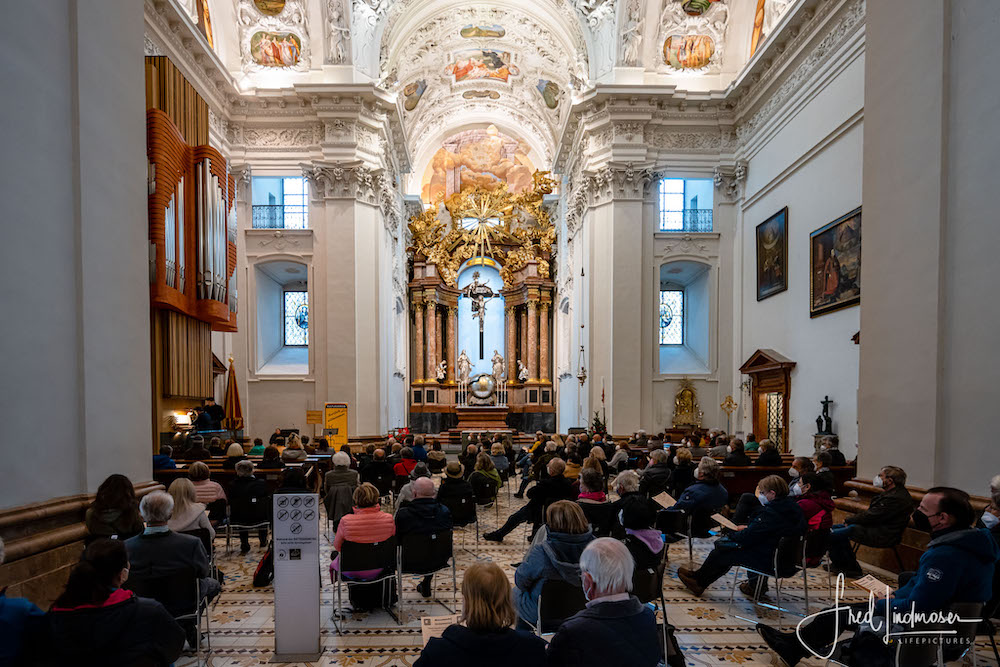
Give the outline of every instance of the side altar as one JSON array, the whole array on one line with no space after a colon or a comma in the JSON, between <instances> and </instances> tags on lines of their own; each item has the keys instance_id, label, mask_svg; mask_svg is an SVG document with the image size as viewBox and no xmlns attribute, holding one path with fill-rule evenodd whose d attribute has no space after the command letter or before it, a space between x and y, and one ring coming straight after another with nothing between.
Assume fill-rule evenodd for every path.
<instances>
[{"instance_id":1,"label":"side altar","mask_svg":"<svg viewBox=\"0 0 1000 667\"><path fill-rule=\"evenodd\" d=\"M409 228L412 239L408 252L412 267L409 282L411 370L409 422L413 432L440 434L474 430L555 430L555 400L552 378L552 316L555 230L544 197L552 193L555 183L545 172L534 172L531 186L514 194L503 181L490 188L477 185L443 198L410 220Z\"/></svg>"}]
</instances>

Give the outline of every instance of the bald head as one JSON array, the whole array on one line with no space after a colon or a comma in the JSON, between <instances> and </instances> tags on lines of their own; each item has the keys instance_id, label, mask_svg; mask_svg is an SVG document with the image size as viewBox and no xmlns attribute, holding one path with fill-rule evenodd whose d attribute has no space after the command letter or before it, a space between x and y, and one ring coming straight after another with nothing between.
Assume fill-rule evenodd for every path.
<instances>
[{"instance_id":1,"label":"bald head","mask_svg":"<svg viewBox=\"0 0 1000 667\"><path fill-rule=\"evenodd\" d=\"M415 499L424 498L431 498L435 496L435 490L434 485L431 479L427 477L420 477L412 481L414 496Z\"/></svg>"}]
</instances>

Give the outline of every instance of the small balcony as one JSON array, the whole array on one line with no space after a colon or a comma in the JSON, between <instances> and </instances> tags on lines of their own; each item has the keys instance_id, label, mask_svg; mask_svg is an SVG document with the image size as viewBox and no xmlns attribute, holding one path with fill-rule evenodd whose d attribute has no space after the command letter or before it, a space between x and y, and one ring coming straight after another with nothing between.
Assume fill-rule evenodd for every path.
<instances>
[{"instance_id":1,"label":"small balcony","mask_svg":"<svg viewBox=\"0 0 1000 667\"><path fill-rule=\"evenodd\" d=\"M257 229L306 229L308 221L308 207L304 205L252 205L252 228Z\"/></svg>"},{"instance_id":2,"label":"small balcony","mask_svg":"<svg viewBox=\"0 0 1000 667\"><path fill-rule=\"evenodd\" d=\"M713 209L685 209L673 211L660 211L659 232L713 232Z\"/></svg>"}]
</instances>

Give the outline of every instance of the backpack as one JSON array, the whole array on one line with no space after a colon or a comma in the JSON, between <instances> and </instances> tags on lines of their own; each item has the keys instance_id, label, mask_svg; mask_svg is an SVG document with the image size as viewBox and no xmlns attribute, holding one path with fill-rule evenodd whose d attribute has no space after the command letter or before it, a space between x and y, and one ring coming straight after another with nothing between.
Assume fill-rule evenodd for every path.
<instances>
[{"instance_id":1,"label":"backpack","mask_svg":"<svg viewBox=\"0 0 1000 667\"><path fill-rule=\"evenodd\" d=\"M273 549L269 548L258 564L253 577L253 587L259 587L268 586L273 580L274 572Z\"/></svg>"}]
</instances>

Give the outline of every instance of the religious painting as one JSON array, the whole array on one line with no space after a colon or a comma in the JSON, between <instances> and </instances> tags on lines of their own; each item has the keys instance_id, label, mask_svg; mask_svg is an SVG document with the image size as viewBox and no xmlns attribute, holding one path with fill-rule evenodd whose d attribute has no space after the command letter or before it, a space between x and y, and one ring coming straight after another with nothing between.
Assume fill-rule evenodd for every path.
<instances>
[{"instance_id":1,"label":"religious painting","mask_svg":"<svg viewBox=\"0 0 1000 667\"><path fill-rule=\"evenodd\" d=\"M540 93L546 105L550 109L557 109L559 98L559 89L558 85L551 81L543 79L539 79L536 88Z\"/></svg>"},{"instance_id":2,"label":"religious painting","mask_svg":"<svg viewBox=\"0 0 1000 667\"><path fill-rule=\"evenodd\" d=\"M715 43L709 35L671 35L665 40L663 50L664 62L675 69L698 69L708 65L715 51Z\"/></svg>"},{"instance_id":3,"label":"religious painting","mask_svg":"<svg viewBox=\"0 0 1000 667\"><path fill-rule=\"evenodd\" d=\"M404 106L405 111L413 111L416 107L425 91L426 91L427 85L425 80L419 80L406 85L403 90Z\"/></svg>"},{"instance_id":4,"label":"religious painting","mask_svg":"<svg viewBox=\"0 0 1000 667\"><path fill-rule=\"evenodd\" d=\"M254 0L254 4L258 10L264 15L275 16L282 12L286 4L286 0Z\"/></svg>"},{"instance_id":5,"label":"religious painting","mask_svg":"<svg viewBox=\"0 0 1000 667\"><path fill-rule=\"evenodd\" d=\"M259 31L252 36L250 44L250 52L253 59L257 64L266 67L291 67L297 64L301 54L301 40L296 34L288 32L279 33L277 32Z\"/></svg>"},{"instance_id":6,"label":"religious painting","mask_svg":"<svg viewBox=\"0 0 1000 667\"><path fill-rule=\"evenodd\" d=\"M711 4L720 0L682 0L682 8L685 13L692 16L701 16L706 10L710 8Z\"/></svg>"},{"instance_id":7,"label":"religious painting","mask_svg":"<svg viewBox=\"0 0 1000 667\"><path fill-rule=\"evenodd\" d=\"M510 64L511 58L511 53L484 49L466 49L455 54L455 62L446 68L447 73L455 76L455 82L482 79L497 79L506 83L511 75L516 75L520 72L516 67Z\"/></svg>"},{"instance_id":8,"label":"religious painting","mask_svg":"<svg viewBox=\"0 0 1000 667\"><path fill-rule=\"evenodd\" d=\"M510 191L516 194L533 187L532 173L536 170L529 156L531 149L526 143L500 133L496 126L490 124L488 128L467 130L456 134L443 141L441 147L433 156L422 178L422 200L430 204L442 197L449 196L471 186L479 186L493 190L505 181Z\"/></svg>"},{"instance_id":9,"label":"religious painting","mask_svg":"<svg viewBox=\"0 0 1000 667\"><path fill-rule=\"evenodd\" d=\"M756 227L757 285L757 301L763 300L787 289L787 265L788 247L787 226L788 210L786 206Z\"/></svg>"},{"instance_id":10,"label":"religious painting","mask_svg":"<svg viewBox=\"0 0 1000 667\"><path fill-rule=\"evenodd\" d=\"M460 34L462 38L501 38L505 36L506 32L503 26L495 24L489 25L468 25L461 29Z\"/></svg>"},{"instance_id":11,"label":"religious painting","mask_svg":"<svg viewBox=\"0 0 1000 667\"><path fill-rule=\"evenodd\" d=\"M475 99L485 99L498 100L500 97L500 92L489 90L467 90L463 92L463 98L468 100Z\"/></svg>"},{"instance_id":12,"label":"religious painting","mask_svg":"<svg viewBox=\"0 0 1000 667\"><path fill-rule=\"evenodd\" d=\"M208 5L208 0L198 0L198 16L199 18L197 26L206 38L210 47L214 49L214 37Z\"/></svg>"},{"instance_id":13,"label":"religious painting","mask_svg":"<svg viewBox=\"0 0 1000 667\"><path fill-rule=\"evenodd\" d=\"M860 276L861 264L861 209L860 207L810 234L810 316L814 317L859 303L861 294Z\"/></svg>"}]
</instances>

